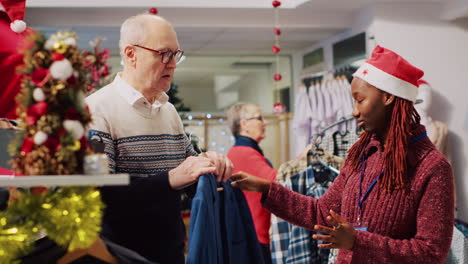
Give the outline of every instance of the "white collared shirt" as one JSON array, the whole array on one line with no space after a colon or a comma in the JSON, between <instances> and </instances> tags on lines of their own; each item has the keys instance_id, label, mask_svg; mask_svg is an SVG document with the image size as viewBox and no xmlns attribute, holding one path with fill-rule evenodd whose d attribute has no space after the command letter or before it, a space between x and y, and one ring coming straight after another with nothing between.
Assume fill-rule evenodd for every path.
<instances>
[{"instance_id":1,"label":"white collared shirt","mask_svg":"<svg viewBox=\"0 0 468 264\"><path fill-rule=\"evenodd\" d=\"M120 77L120 73L118 73L115 78L113 82L116 87L118 92L131 106L135 107L138 111L142 111L150 114L159 111L159 108L166 103L167 103L169 98L167 94L163 92L159 98L151 105L145 97L144 97L142 93L138 91L128 83Z\"/></svg>"}]
</instances>

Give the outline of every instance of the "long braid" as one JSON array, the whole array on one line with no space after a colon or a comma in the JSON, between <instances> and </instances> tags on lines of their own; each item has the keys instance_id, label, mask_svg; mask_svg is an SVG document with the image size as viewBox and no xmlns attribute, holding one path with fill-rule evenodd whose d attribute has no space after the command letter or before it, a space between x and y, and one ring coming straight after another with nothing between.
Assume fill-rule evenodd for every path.
<instances>
[{"instance_id":1,"label":"long braid","mask_svg":"<svg viewBox=\"0 0 468 264\"><path fill-rule=\"evenodd\" d=\"M394 190L406 187L408 179L405 177L407 170L407 155L408 145L411 135L411 126L415 123L420 123L420 118L413 106L412 102L396 97L393 106L389 130L387 135L384 153L384 166L385 172L379 181L381 186L385 191L390 192ZM349 151L348 160L350 167L353 171L359 171L361 158L367 145L370 141L372 134L365 131Z\"/></svg>"}]
</instances>

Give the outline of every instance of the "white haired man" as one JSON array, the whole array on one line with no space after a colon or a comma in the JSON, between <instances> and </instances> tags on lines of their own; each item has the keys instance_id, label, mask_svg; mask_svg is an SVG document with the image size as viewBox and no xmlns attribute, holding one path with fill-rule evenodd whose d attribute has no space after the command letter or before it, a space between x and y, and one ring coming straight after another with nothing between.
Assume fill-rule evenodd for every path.
<instances>
[{"instance_id":1,"label":"white haired man","mask_svg":"<svg viewBox=\"0 0 468 264\"><path fill-rule=\"evenodd\" d=\"M106 142L105 151L110 158L111 172L128 173L132 176L130 186L102 188L103 199L107 206L103 221L103 235L115 242L134 250L150 260L162 263L184 263L184 244L185 232L180 213L180 195L179 190L196 182L199 176L208 173L216 173L218 181L226 181L230 176L233 169L232 163L223 155L211 151L202 157L197 156L184 132L182 123L173 105L169 103L167 95L176 66L183 53L179 48L176 32L168 21L158 16L149 14L142 14L126 19L121 28L120 50L124 65L123 71L117 75L113 82L86 98L94 120L89 130L90 136L98 135Z\"/></svg>"}]
</instances>

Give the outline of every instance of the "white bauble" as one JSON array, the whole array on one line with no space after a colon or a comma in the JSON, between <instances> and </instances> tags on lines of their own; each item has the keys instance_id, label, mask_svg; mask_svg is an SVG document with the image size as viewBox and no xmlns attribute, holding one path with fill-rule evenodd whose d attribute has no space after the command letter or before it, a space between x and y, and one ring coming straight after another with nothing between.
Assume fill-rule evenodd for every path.
<instances>
[{"instance_id":1,"label":"white bauble","mask_svg":"<svg viewBox=\"0 0 468 264\"><path fill-rule=\"evenodd\" d=\"M66 44L72 46L76 46L76 39L71 37L68 38L63 41L65 45Z\"/></svg>"},{"instance_id":2,"label":"white bauble","mask_svg":"<svg viewBox=\"0 0 468 264\"><path fill-rule=\"evenodd\" d=\"M65 59L62 60L53 62L49 69L51 74L54 79L57 79L65 81L73 74L73 69L71 64L69 60Z\"/></svg>"},{"instance_id":3,"label":"white bauble","mask_svg":"<svg viewBox=\"0 0 468 264\"><path fill-rule=\"evenodd\" d=\"M41 145L46 141L48 137L46 133L41 131L38 131L34 136L33 140L36 145Z\"/></svg>"},{"instance_id":4,"label":"white bauble","mask_svg":"<svg viewBox=\"0 0 468 264\"><path fill-rule=\"evenodd\" d=\"M38 87L36 87L33 91L33 97L36 102L40 102L45 100L46 98L44 93L42 89Z\"/></svg>"},{"instance_id":5,"label":"white bauble","mask_svg":"<svg viewBox=\"0 0 468 264\"><path fill-rule=\"evenodd\" d=\"M63 123L64 128L69 132L70 132L75 139L81 139L83 136L85 131L82 125L79 121L75 120L65 120Z\"/></svg>"},{"instance_id":6,"label":"white bauble","mask_svg":"<svg viewBox=\"0 0 468 264\"><path fill-rule=\"evenodd\" d=\"M45 42L44 47L45 49L50 51L53 50L53 47L56 41L55 39L49 39Z\"/></svg>"}]
</instances>

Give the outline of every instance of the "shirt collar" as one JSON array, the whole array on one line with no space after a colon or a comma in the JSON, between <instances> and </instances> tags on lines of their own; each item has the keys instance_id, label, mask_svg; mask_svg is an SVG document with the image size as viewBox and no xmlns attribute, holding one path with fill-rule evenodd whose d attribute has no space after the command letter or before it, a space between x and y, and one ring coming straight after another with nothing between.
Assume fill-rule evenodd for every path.
<instances>
[{"instance_id":1,"label":"shirt collar","mask_svg":"<svg viewBox=\"0 0 468 264\"><path fill-rule=\"evenodd\" d=\"M236 137L235 145L233 146L247 146L253 148L263 155L263 152L256 141L253 139L249 137L243 136L240 136Z\"/></svg>"},{"instance_id":2,"label":"shirt collar","mask_svg":"<svg viewBox=\"0 0 468 264\"><path fill-rule=\"evenodd\" d=\"M134 106L141 103L142 104L149 105L149 103L143 95L128 83L120 77L120 73L118 73L114 79L114 83L117 87L118 92L130 105ZM167 94L163 92L161 95L151 106L154 109L158 108L167 103L169 98Z\"/></svg>"}]
</instances>

